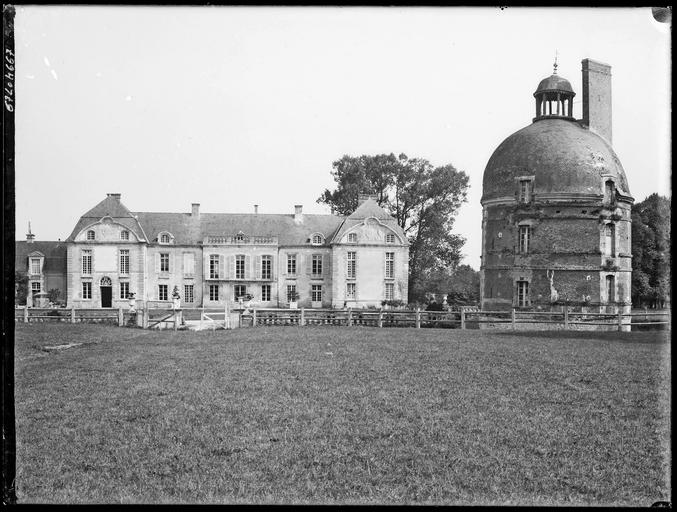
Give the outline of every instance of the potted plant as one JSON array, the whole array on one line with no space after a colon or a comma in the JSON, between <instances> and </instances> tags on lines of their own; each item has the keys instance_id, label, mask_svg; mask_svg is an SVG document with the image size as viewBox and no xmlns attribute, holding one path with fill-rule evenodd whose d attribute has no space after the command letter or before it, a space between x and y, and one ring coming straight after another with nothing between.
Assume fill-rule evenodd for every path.
<instances>
[{"instance_id":1,"label":"potted plant","mask_svg":"<svg viewBox=\"0 0 677 512\"><path fill-rule=\"evenodd\" d=\"M178 286L174 286L173 292L172 293L172 297L173 309L180 309L181 305L180 300L180 296L178 288Z\"/></svg>"}]
</instances>

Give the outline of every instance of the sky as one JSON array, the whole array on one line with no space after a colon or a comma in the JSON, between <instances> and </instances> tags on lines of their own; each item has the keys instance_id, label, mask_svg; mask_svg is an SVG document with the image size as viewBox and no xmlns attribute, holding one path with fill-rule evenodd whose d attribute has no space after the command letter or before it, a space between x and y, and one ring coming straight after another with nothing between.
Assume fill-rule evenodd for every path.
<instances>
[{"instance_id":1,"label":"sky","mask_svg":"<svg viewBox=\"0 0 677 512\"><path fill-rule=\"evenodd\" d=\"M80 216L111 193L121 193L123 204L133 211L189 212L193 202L201 203L201 212L251 213L257 203L260 213L293 213L295 204L302 204L304 213L329 213L329 208L316 202L325 188L333 189L332 163L345 155L392 153L427 159L434 165L452 165L470 176L468 198L455 220L455 231L466 238L462 262L480 269L482 174L492 152L507 136L531 123L535 111L533 93L540 80L550 75L557 52L558 74L568 79L576 92L574 116L581 119L581 59L590 58L612 65L613 146L625 169L632 195L638 202L655 192L670 196L671 37L669 25L654 20L650 8L571 8L229 7L17 6L15 23L16 83L16 237L24 240L29 221L37 240L66 239Z\"/></svg>"}]
</instances>

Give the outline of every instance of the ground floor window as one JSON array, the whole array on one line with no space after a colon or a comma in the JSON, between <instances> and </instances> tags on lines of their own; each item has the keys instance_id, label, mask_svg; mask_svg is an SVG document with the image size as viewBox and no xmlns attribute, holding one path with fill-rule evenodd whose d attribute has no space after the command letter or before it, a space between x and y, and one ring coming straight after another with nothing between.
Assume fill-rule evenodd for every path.
<instances>
[{"instance_id":1,"label":"ground floor window","mask_svg":"<svg viewBox=\"0 0 677 512\"><path fill-rule=\"evenodd\" d=\"M385 283L385 300L394 300L394 283Z\"/></svg>"},{"instance_id":2,"label":"ground floor window","mask_svg":"<svg viewBox=\"0 0 677 512\"><path fill-rule=\"evenodd\" d=\"M121 282L120 285L120 299L128 299L129 297L129 282Z\"/></svg>"},{"instance_id":3,"label":"ground floor window","mask_svg":"<svg viewBox=\"0 0 677 512\"><path fill-rule=\"evenodd\" d=\"M235 299L238 300L238 299L243 297L247 294L246 285L235 285L234 287L234 291Z\"/></svg>"},{"instance_id":4,"label":"ground floor window","mask_svg":"<svg viewBox=\"0 0 677 512\"><path fill-rule=\"evenodd\" d=\"M31 290L33 294L35 294L40 293L41 289L41 283L39 282L32 282L31 285Z\"/></svg>"},{"instance_id":5,"label":"ground floor window","mask_svg":"<svg viewBox=\"0 0 677 512\"><path fill-rule=\"evenodd\" d=\"M311 300L314 302L321 302L322 300L322 285L312 285L311 290Z\"/></svg>"},{"instance_id":6,"label":"ground floor window","mask_svg":"<svg viewBox=\"0 0 677 512\"><path fill-rule=\"evenodd\" d=\"M189 303L193 303L194 301L194 285L190 284L192 285L184 285L184 302Z\"/></svg>"},{"instance_id":7,"label":"ground floor window","mask_svg":"<svg viewBox=\"0 0 677 512\"><path fill-rule=\"evenodd\" d=\"M219 285L212 284L210 285L209 286L209 297L210 301L218 301L219 299Z\"/></svg>"},{"instance_id":8,"label":"ground floor window","mask_svg":"<svg viewBox=\"0 0 677 512\"><path fill-rule=\"evenodd\" d=\"M159 286L158 284L158 300L163 301L167 301L168 299L168 285L164 284L160 284Z\"/></svg>"},{"instance_id":9,"label":"ground floor window","mask_svg":"<svg viewBox=\"0 0 677 512\"><path fill-rule=\"evenodd\" d=\"M526 281L517 281L517 306L528 306L528 287L529 283Z\"/></svg>"},{"instance_id":10,"label":"ground floor window","mask_svg":"<svg viewBox=\"0 0 677 512\"><path fill-rule=\"evenodd\" d=\"M355 299L356 297L356 283L347 283L346 288L346 299Z\"/></svg>"},{"instance_id":11,"label":"ground floor window","mask_svg":"<svg viewBox=\"0 0 677 512\"><path fill-rule=\"evenodd\" d=\"M287 285L287 302L293 302L297 300L296 293L296 285L294 284L289 284L291 285Z\"/></svg>"},{"instance_id":12,"label":"ground floor window","mask_svg":"<svg viewBox=\"0 0 677 512\"><path fill-rule=\"evenodd\" d=\"M83 282L82 285L82 298L85 299L91 299L92 297L92 283L90 282Z\"/></svg>"},{"instance_id":13,"label":"ground floor window","mask_svg":"<svg viewBox=\"0 0 677 512\"><path fill-rule=\"evenodd\" d=\"M271 285L262 285L261 288L261 300L264 301L270 301L271 299Z\"/></svg>"}]
</instances>

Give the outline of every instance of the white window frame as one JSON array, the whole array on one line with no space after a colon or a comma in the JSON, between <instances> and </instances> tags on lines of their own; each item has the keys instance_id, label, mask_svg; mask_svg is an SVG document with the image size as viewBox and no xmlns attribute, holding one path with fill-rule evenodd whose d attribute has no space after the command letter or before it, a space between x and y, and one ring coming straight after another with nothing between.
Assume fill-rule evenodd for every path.
<instances>
[{"instance_id":1,"label":"white window frame","mask_svg":"<svg viewBox=\"0 0 677 512\"><path fill-rule=\"evenodd\" d=\"M311 275L315 277L323 275L323 254L313 254L311 262Z\"/></svg>"},{"instance_id":2,"label":"white window frame","mask_svg":"<svg viewBox=\"0 0 677 512\"><path fill-rule=\"evenodd\" d=\"M127 276L130 272L130 251L127 249L121 249L119 252L119 273Z\"/></svg>"},{"instance_id":3,"label":"white window frame","mask_svg":"<svg viewBox=\"0 0 677 512\"><path fill-rule=\"evenodd\" d=\"M391 233L387 234L386 233L385 240L388 245L389 244L394 244L395 242L395 235Z\"/></svg>"},{"instance_id":4,"label":"white window frame","mask_svg":"<svg viewBox=\"0 0 677 512\"><path fill-rule=\"evenodd\" d=\"M246 256L239 254L235 256L235 279L245 280L246 275Z\"/></svg>"},{"instance_id":5,"label":"white window frame","mask_svg":"<svg viewBox=\"0 0 677 512\"><path fill-rule=\"evenodd\" d=\"M357 255L356 251L348 251L346 258L346 275L348 279L356 279L356 265Z\"/></svg>"},{"instance_id":6,"label":"white window frame","mask_svg":"<svg viewBox=\"0 0 677 512\"><path fill-rule=\"evenodd\" d=\"M92 298L92 282L90 281L83 281L82 284L81 288L82 294L82 299L87 300L91 300Z\"/></svg>"},{"instance_id":7,"label":"white window frame","mask_svg":"<svg viewBox=\"0 0 677 512\"><path fill-rule=\"evenodd\" d=\"M42 259L34 257L30 258L30 274L33 275L40 275L41 273L41 260Z\"/></svg>"},{"instance_id":8,"label":"white window frame","mask_svg":"<svg viewBox=\"0 0 677 512\"><path fill-rule=\"evenodd\" d=\"M288 303L291 302L296 301L296 298L292 296L292 294L296 294L297 290L296 288L296 284L287 284L286 287L286 298Z\"/></svg>"},{"instance_id":9,"label":"white window frame","mask_svg":"<svg viewBox=\"0 0 677 512\"><path fill-rule=\"evenodd\" d=\"M384 296L385 300L394 300L395 295L395 291L394 282L386 282L385 285L384 292Z\"/></svg>"},{"instance_id":10,"label":"white window frame","mask_svg":"<svg viewBox=\"0 0 677 512\"><path fill-rule=\"evenodd\" d=\"M322 245L324 239L322 235L318 234L314 234L313 236L312 234L311 243L313 245Z\"/></svg>"},{"instance_id":11,"label":"white window frame","mask_svg":"<svg viewBox=\"0 0 677 512\"><path fill-rule=\"evenodd\" d=\"M164 232L159 235L158 239L158 243L163 245L167 245L171 243L171 237L169 233Z\"/></svg>"},{"instance_id":12,"label":"white window frame","mask_svg":"<svg viewBox=\"0 0 677 512\"><path fill-rule=\"evenodd\" d=\"M318 284L314 284L312 285L311 286L311 301L314 302L322 302L322 285Z\"/></svg>"},{"instance_id":13,"label":"white window frame","mask_svg":"<svg viewBox=\"0 0 677 512\"><path fill-rule=\"evenodd\" d=\"M169 253L160 253L160 273L161 273L165 274L170 272L170 258Z\"/></svg>"},{"instance_id":14,"label":"white window frame","mask_svg":"<svg viewBox=\"0 0 677 512\"><path fill-rule=\"evenodd\" d=\"M357 233L353 233L355 232L351 233L348 233L347 239L348 243L357 243Z\"/></svg>"},{"instance_id":15,"label":"white window frame","mask_svg":"<svg viewBox=\"0 0 677 512\"><path fill-rule=\"evenodd\" d=\"M271 299L271 285L269 284L265 284L261 285L261 300L264 302L269 302Z\"/></svg>"},{"instance_id":16,"label":"white window frame","mask_svg":"<svg viewBox=\"0 0 677 512\"><path fill-rule=\"evenodd\" d=\"M355 300L356 298L357 293L356 284L355 282L348 282L350 283L346 283L346 300Z\"/></svg>"},{"instance_id":17,"label":"white window frame","mask_svg":"<svg viewBox=\"0 0 677 512\"><path fill-rule=\"evenodd\" d=\"M92 250L83 250L81 260L81 269L83 275L92 275Z\"/></svg>"},{"instance_id":18,"label":"white window frame","mask_svg":"<svg viewBox=\"0 0 677 512\"><path fill-rule=\"evenodd\" d=\"M297 254L287 254L287 274L292 275L296 275L298 270L297 259Z\"/></svg>"},{"instance_id":19,"label":"white window frame","mask_svg":"<svg viewBox=\"0 0 677 512\"><path fill-rule=\"evenodd\" d=\"M529 254L531 235L531 226L524 224L518 226L518 230L519 254Z\"/></svg>"},{"instance_id":20,"label":"white window frame","mask_svg":"<svg viewBox=\"0 0 677 512\"><path fill-rule=\"evenodd\" d=\"M93 230L88 230L86 234L86 240L88 241L92 241L96 239L95 231Z\"/></svg>"},{"instance_id":21,"label":"white window frame","mask_svg":"<svg viewBox=\"0 0 677 512\"><path fill-rule=\"evenodd\" d=\"M129 299L129 282L127 281L123 281L119 283L119 298L122 300Z\"/></svg>"},{"instance_id":22,"label":"white window frame","mask_svg":"<svg viewBox=\"0 0 677 512\"><path fill-rule=\"evenodd\" d=\"M41 291L41 283L38 281L32 281L31 284L31 293L33 294L42 292Z\"/></svg>"},{"instance_id":23,"label":"white window frame","mask_svg":"<svg viewBox=\"0 0 677 512\"><path fill-rule=\"evenodd\" d=\"M220 279L220 258L218 254L209 254L209 279Z\"/></svg>"},{"instance_id":24,"label":"white window frame","mask_svg":"<svg viewBox=\"0 0 677 512\"><path fill-rule=\"evenodd\" d=\"M213 302L216 302L220 300L219 284L210 284L209 287L209 300Z\"/></svg>"},{"instance_id":25,"label":"white window frame","mask_svg":"<svg viewBox=\"0 0 677 512\"><path fill-rule=\"evenodd\" d=\"M193 303L194 301L194 285L192 284L184 284L184 297L183 299L185 303Z\"/></svg>"},{"instance_id":26,"label":"white window frame","mask_svg":"<svg viewBox=\"0 0 677 512\"><path fill-rule=\"evenodd\" d=\"M394 261L395 253L393 252L385 252L385 278L390 279L394 279L395 275Z\"/></svg>"},{"instance_id":27,"label":"white window frame","mask_svg":"<svg viewBox=\"0 0 677 512\"><path fill-rule=\"evenodd\" d=\"M168 285L166 284L158 284L158 300L163 301L167 301L169 296L168 289Z\"/></svg>"},{"instance_id":28,"label":"white window frame","mask_svg":"<svg viewBox=\"0 0 677 512\"><path fill-rule=\"evenodd\" d=\"M526 280L518 280L517 283L517 307L525 307L529 305L529 282Z\"/></svg>"},{"instance_id":29,"label":"white window frame","mask_svg":"<svg viewBox=\"0 0 677 512\"><path fill-rule=\"evenodd\" d=\"M130 238L130 234L128 230L122 230L120 233L120 239L123 240L128 241Z\"/></svg>"},{"instance_id":30,"label":"white window frame","mask_svg":"<svg viewBox=\"0 0 677 512\"><path fill-rule=\"evenodd\" d=\"M272 255L263 255L261 258L261 278L267 280L272 279Z\"/></svg>"}]
</instances>

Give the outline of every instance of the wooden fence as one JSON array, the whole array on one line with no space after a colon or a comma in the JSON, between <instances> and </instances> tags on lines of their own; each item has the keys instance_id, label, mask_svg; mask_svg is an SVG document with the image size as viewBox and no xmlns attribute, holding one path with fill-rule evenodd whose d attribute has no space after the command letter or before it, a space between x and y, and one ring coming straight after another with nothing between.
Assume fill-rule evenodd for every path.
<instances>
[{"instance_id":1,"label":"wooden fence","mask_svg":"<svg viewBox=\"0 0 677 512\"><path fill-rule=\"evenodd\" d=\"M199 323L200 328L227 329L235 327L328 325L347 326L479 329L483 323L488 327L514 329L560 329L571 330L605 326L609 329L627 330L631 327L671 329L671 310L624 313L613 313L571 312L566 310L559 312L541 312L512 310L504 311L482 311L476 310L438 311L372 309L304 309L255 308L248 310L236 310L208 308L186 308L175 310L166 307L150 308L141 308L134 313L122 308L39 308L17 307L15 311L15 321L34 322L107 323L148 328L165 326L177 330L187 322Z\"/></svg>"}]
</instances>

